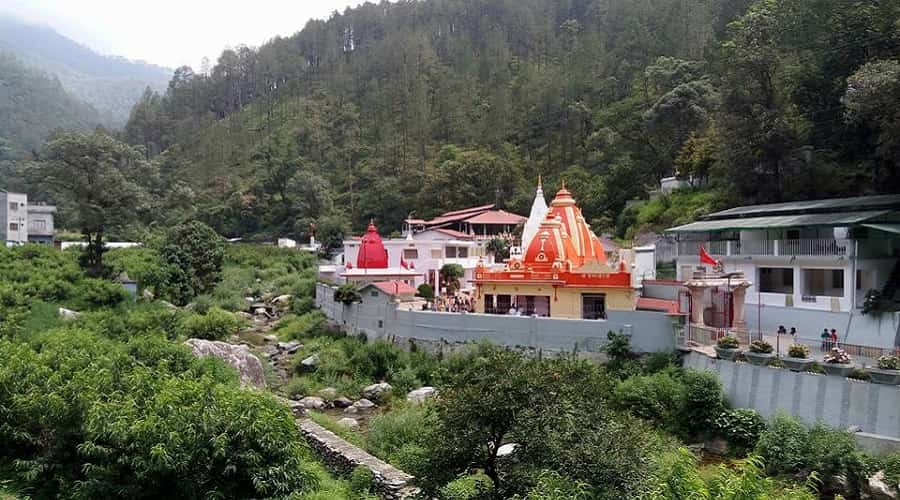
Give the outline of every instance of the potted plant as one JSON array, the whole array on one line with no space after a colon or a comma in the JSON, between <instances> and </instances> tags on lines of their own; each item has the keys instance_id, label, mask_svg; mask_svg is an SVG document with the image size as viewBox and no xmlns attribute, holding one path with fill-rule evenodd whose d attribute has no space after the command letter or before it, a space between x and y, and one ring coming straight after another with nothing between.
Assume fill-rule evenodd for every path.
<instances>
[{"instance_id":1,"label":"potted plant","mask_svg":"<svg viewBox=\"0 0 900 500\"><path fill-rule=\"evenodd\" d=\"M748 361L752 364L760 366L766 366L775 356L773 346L764 340L756 340L750 343L749 351L745 352L744 354Z\"/></svg>"},{"instance_id":2,"label":"potted plant","mask_svg":"<svg viewBox=\"0 0 900 500\"><path fill-rule=\"evenodd\" d=\"M809 349L806 345L800 344L792 344L789 349L787 357L783 358L784 363L786 367L793 371L806 371L812 364L814 360L809 357Z\"/></svg>"},{"instance_id":3,"label":"potted plant","mask_svg":"<svg viewBox=\"0 0 900 500\"><path fill-rule=\"evenodd\" d=\"M869 368L866 370L870 376L872 382L881 384L896 385L900 384L900 357L893 355L884 355L879 358L877 364L877 368Z\"/></svg>"},{"instance_id":4,"label":"potted plant","mask_svg":"<svg viewBox=\"0 0 900 500\"><path fill-rule=\"evenodd\" d=\"M852 358L845 350L835 346L829 353L824 356L822 367L827 374L845 377L852 371L854 367L851 363Z\"/></svg>"},{"instance_id":5,"label":"potted plant","mask_svg":"<svg viewBox=\"0 0 900 500\"><path fill-rule=\"evenodd\" d=\"M740 352L738 339L734 336L726 335L718 340L715 349L717 354L720 359L733 360Z\"/></svg>"}]
</instances>

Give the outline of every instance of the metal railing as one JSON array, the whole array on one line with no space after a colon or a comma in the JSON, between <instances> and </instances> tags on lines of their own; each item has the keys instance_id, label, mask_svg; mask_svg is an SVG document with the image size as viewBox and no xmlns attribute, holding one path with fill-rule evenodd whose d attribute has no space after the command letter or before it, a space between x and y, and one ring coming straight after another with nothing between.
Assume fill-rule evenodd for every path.
<instances>
[{"instance_id":1,"label":"metal railing","mask_svg":"<svg viewBox=\"0 0 900 500\"><path fill-rule=\"evenodd\" d=\"M711 255L721 256L853 256L853 240L843 239L783 239L781 240L722 240L700 241L680 241L677 245L678 255L699 255L699 247L703 246Z\"/></svg>"}]
</instances>

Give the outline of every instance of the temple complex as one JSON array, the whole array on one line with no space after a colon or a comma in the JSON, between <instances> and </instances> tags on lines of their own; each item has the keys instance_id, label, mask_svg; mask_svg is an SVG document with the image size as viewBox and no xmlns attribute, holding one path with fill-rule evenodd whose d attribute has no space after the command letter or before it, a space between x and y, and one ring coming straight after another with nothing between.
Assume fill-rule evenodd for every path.
<instances>
[{"instance_id":1,"label":"temple complex","mask_svg":"<svg viewBox=\"0 0 900 500\"><path fill-rule=\"evenodd\" d=\"M422 273L408 266L402 265L394 267L389 266L390 259L387 251L374 223L370 221L366 232L360 241L354 265L351 261L346 262L340 276L350 283L367 284L376 282L393 281L398 281L414 287L417 278L421 277Z\"/></svg>"},{"instance_id":2,"label":"temple complex","mask_svg":"<svg viewBox=\"0 0 900 500\"><path fill-rule=\"evenodd\" d=\"M556 195L533 235L524 247L522 255L511 257L504 268L495 271L481 264L475 271L476 297L476 312L506 314L511 311L515 313L548 317L598 319L606 318L606 310L634 310L635 298L629 265L623 261L610 265L602 244L587 224L571 193L563 185ZM534 212L540 213L540 203L536 199Z\"/></svg>"}]
</instances>

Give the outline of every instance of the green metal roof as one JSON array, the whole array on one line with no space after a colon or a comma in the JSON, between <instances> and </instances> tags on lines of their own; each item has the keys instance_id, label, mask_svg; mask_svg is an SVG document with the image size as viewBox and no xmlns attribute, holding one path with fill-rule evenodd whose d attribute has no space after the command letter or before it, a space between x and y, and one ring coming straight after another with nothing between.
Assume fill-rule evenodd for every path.
<instances>
[{"instance_id":1,"label":"green metal roof","mask_svg":"<svg viewBox=\"0 0 900 500\"><path fill-rule=\"evenodd\" d=\"M856 224L892 213L888 209L878 211L852 211L825 213L755 217L733 218L722 220L703 220L668 229L667 232L702 232L732 230L761 229L806 226L844 226Z\"/></svg>"},{"instance_id":2,"label":"green metal roof","mask_svg":"<svg viewBox=\"0 0 900 500\"><path fill-rule=\"evenodd\" d=\"M896 234L900 234L900 224L863 224L864 227L872 228L878 230L882 231Z\"/></svg>"},{"instance_id":3,"label":"green metal roof","mask_svg":"<svg viewBox=\"0 0 900 500\"><path fill-rule=\"evenodd\" d=\"M790 214L859 211L895 209L900 209L900 194L867 196L781 203L759 205L741 206L710 214L701 219L706 220L728 219L742 217L759 217L771 215L786 215Z\"/></svg>"}]
</instances>

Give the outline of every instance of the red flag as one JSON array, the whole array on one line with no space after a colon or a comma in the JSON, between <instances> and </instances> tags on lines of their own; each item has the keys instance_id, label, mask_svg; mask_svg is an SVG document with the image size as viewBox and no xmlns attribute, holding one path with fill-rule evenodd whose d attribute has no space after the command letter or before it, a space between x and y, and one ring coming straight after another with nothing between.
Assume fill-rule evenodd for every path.
<instances>
[{"instance_id":1,"label":"red flag","mask_svg":"<svg viewBox=\"0 0 900 500\"><path fill-rule=\"evenodd\" d=\"M408 264L404 258L405 257L401 256L400 263L401 268L406 269L408 270L409 268Z\"/></svg>"},{"instance_id":2,"label":"red flag","mask_svg":"<svg viewBox=\"0 0 900 500\"><path fill-rule=\"evenodd\" d=\"M703 246L700 246L700 264L706 264L714 266L719 263L709 255Z\"/></svg>"}]
</instances>

